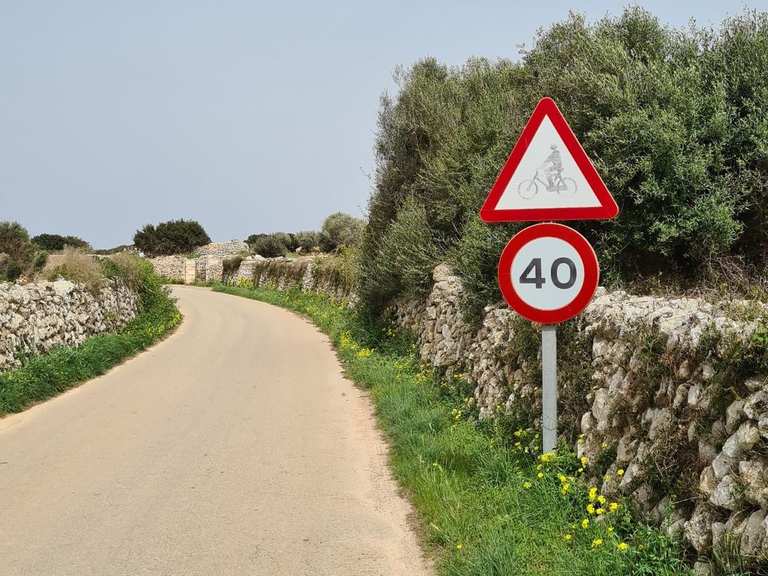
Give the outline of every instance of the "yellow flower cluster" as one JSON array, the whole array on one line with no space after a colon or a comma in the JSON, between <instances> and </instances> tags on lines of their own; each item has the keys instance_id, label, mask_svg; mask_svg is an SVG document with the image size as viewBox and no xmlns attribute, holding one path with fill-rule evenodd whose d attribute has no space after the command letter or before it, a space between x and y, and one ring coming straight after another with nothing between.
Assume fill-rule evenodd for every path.
<instances>
[{"instance_id":1,"label":"yellow flower cluster","mask_svg":"<svg viewBox=\"0 0 768 576\"><path fill-rule=\"evenodd\" d=\"M371 356L373 352L374 351L369 348L363 348L359 350L358 350L356 354L357 358L367 358Z\"/></svg>"},{"instance_id":2,"label":"yellow flower cluster","mask_svg":"<svg viewBox=\"0 0 768 576\"><path fill-rule=\"evenodd\" d=\"M572 524L569 531L563 533L563 540L570 543L576 539L576 531L582 532L586 537L591 539L591 550L598 549L610 542L616 545L616 550L623 553L630 549L630 545L617 537L613 528L610 524L610 517L620 511L621 505L617 502L608 501L605 495L601 494L596 486L590 486L587 491L585 507L587 514L577 523ZM564 495L568 493L570 488L570 482L574 480L561 473L557 475L561 484L561 493ZM584 467L589 463L588 458L582 457L579 462ZM623 470L618 470L616 473L620 478L623 474ZM585 544L590 541L588 538Z\"/></svg>"},{"instance_id":3,"label":"yellow flower cluster","mask_svg":"<svg viewBox=\"0 0 768 576\"><path fill-rule=\"evenodd\" d=\"M359 345L353 340L349 332L343 332L340 336L339 341L339 345L342 350L349 350L356 351L359 349Z\"/></svg>"}]
</instances>

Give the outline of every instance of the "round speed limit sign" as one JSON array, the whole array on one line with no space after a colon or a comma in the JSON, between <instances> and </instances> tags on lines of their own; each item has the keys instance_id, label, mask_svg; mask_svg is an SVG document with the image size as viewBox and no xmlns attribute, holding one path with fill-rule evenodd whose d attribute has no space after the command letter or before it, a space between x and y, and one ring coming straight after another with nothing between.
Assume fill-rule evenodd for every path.
<instances>
[{"instance_id":1,"label":"round speed limit sign","mask_svg":"<svg viewBox=\"0 0 768 576\"><path fill-rule=\"evenodd\" d=\"M574 229L560 224L544 223L531 226L522 230L511 239L503 251L499 262L498 273L499 286L506 301L514 310L527 319L544 324L553 324L565 321L579 314L588 304L597 288L599 277L599 265L593 248L583 236Z\"/></svg>"}]
</instances>

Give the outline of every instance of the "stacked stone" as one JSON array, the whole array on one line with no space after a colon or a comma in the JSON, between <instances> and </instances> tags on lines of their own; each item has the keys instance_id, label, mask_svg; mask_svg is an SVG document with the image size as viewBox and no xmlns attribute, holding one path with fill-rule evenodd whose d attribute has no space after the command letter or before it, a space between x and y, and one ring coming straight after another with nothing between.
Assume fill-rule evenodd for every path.
<instances>
[{"instance_id":1,"label":"stacked stone","mask_svg":"<svg viewBox=\"0 0 768 576\"><path fill-rule=\"evenodd\" d=\"M185 278L185 269L186 257L177 255L170 256L160 256L149 260L152 265L156 274L164 278L177 282L184 282Z\"/></svg>"},{"instance_id":2,"label":"stacked stone","mask_svg":"<svg viewBox=\"0 0 768 576\"><path fill-rule=\"evenodd\" d=\"M103 332L112 331L124 325L136 316L139 302L138 295L124 285L110 283L95 294L83 287L64 280L53 282L42 282L24 285L0 282L0 371L20 366L22 358L41 354L61 346L77 346L90 336Z\"/></svg>"},{"instance_id":3,"label":"stacked stone","mask_svg":"<svg viewBox=\"0 0 768 576\"><path fill-rule=\"evenodd\" d=\"M716 306L701 299L642 297L601 289L578 322L578 329L591 344L592 381L582 384L589 409L581 418L582 439L573 447L591 462L606 462L592 480L606 493L628 497L651 520L663 525L670 534L683 537L704 558L729 537L736 538L742 556L753 558L768 551L768 460L764 457L768 435L768 380L761 374L733 382L731 374L739 373L726 351L747 348L758 324L753 318L764 309L756 303L728 302ZM459 279L444 264L435 268L433 288L425 301L398 302L394 314L398 323L418 335L422 360L436 367L464 372L475 387L474 398L483 419L501 412L524 412L539 402L540 388L526 375L537 357L525 358L510 354L515 338L516 315L503 305L486 307L480 329L473 333L465 322L458 305L464 290ZM673 488L681 502L671 501Z\"/></svg>"},{"instance_id":4,"label":"stacked stone","mask_svg":"<svg viewBox=\"0 0 768 576\"><path fill-rule=\"evenodd\" d=\"M205 256L215 256L220 258L224 258L249 253L249 247L246 242L238 240L231 240L231 241L216 243L211 243L196 249L194 254L198 257Z\"/></svg>"},{"instance_id":5,"label":"stacked stone","mask_svg":"<svg viewBox=\"0 0 768 576\"><path fill-rule=\"evenodd\" d=\"M232 280L236 285L238 282L247 281L252 282L254 278L254 272L257 265L265 259L259 255L252 255L242 260L237 272Z\"/></svg>"}]
</instances>

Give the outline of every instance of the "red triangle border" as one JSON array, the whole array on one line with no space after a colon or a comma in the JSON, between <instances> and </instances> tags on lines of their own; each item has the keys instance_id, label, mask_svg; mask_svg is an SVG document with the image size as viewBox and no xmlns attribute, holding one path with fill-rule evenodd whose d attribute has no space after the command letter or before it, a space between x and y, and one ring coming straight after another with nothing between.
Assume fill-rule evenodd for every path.
<instances>
[{"instance_id":1,"label":"red triangle border","mask_svg":"<svg viewBox=\"0 0 768 576\"><path fill-rule=\"evenodd\" d=\"M562 220L588 220L611 219L617 216L619 212L618 206L553 99L545 96L538 103L500 172L480 211L481 220L488 223ZM549 117L557 132L599 201L601 206L587 207L516 209L495 209L498 203L512 177L545 117Z\"/></svg>"}]
</instances>

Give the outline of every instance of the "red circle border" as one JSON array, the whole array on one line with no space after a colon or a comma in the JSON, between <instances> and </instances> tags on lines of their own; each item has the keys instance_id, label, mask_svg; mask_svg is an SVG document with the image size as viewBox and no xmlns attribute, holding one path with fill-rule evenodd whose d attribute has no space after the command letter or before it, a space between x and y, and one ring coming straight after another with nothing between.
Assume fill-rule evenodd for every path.
<instances>
[{"instance_id":1,"label":"red circle border","mask_svg":"<svg viewBox=\"0 0 768 576\"><path fill-rule=\"evenodd\" d=\"M517 233L507 244L501 254L497 269L498 283L504 298L508 305L526 319L542 324L554 324L563 322L578 315L590 302L598 286L600 272L596 253L584 236L570 227L556 223L543 223L530 226ZM581 257L584 268L584 283L574 299L564 307L552 310L543 310L531 306L522 300L514 288L511 278L511 266L515 256L528 243L541 237L554 237L569 243Z\"/></svg>"}]
</instances>

